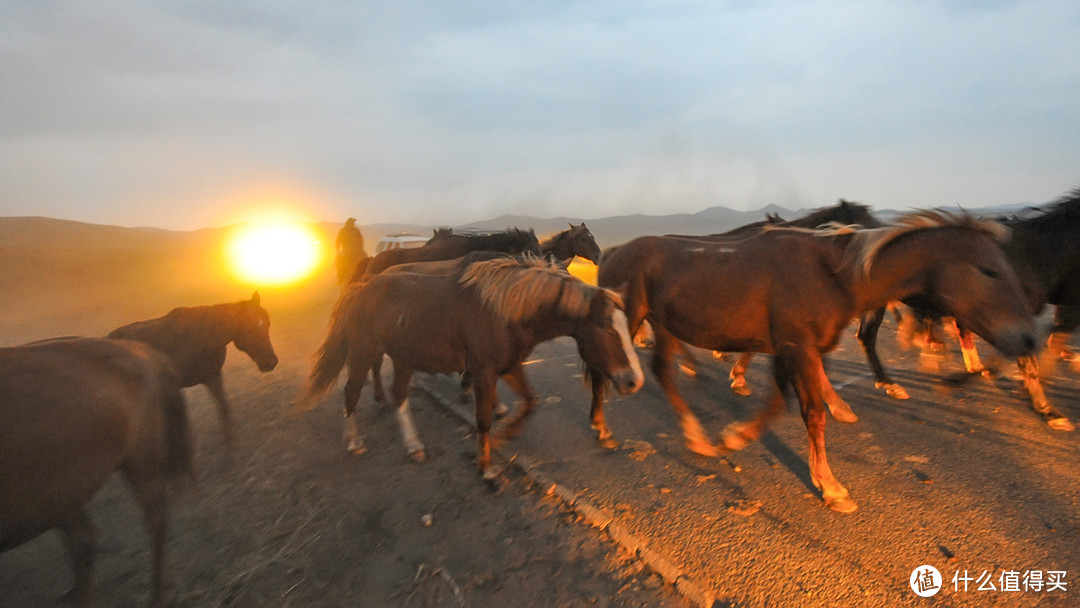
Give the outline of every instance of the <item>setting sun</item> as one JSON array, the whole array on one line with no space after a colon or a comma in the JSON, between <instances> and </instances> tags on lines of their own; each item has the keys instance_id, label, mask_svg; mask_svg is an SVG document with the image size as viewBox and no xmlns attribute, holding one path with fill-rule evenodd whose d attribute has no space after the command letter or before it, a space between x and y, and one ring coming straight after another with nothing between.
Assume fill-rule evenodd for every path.
<instances>
[{"instance_id":1,"label":"setting sun","mask_svg":"<svg viewBox=\"0 0 1080 608\"><path fill-rule=\"evenodd\" d=\"M230 270L238 277L253 284L268 285L283 285L303 279L310 275L322 262L324 253L319 235L308 227L293 223L256 223L239 228L229 239L227 246L227 254Z\"/></svg>"}]
</instances>

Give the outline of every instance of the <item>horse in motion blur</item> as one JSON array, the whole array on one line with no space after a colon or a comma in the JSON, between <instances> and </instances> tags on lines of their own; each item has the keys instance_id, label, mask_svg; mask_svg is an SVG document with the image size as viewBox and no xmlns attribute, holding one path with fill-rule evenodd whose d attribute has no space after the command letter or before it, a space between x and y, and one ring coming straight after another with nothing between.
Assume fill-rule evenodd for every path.
<instances>
[{"instance_id":1,"label":"horse in motion blur","mask_svg":"<svg viewBox=\"0 0 1080 608\"><path fill-rule=\"evenodd\" d=\"M599 263L601 251L590 230L589 230L583 221L580 225L576 226L571 223L568 228L539 243L541 256L551 261L562 262L568 261L577 256L597 264Z\"/></svg>"},{"instance_id":2,"label":"horse in motion blur","mask_svg":"<svg viewBox=\"0 0 1080 608\"><path fill-rule=\"evenodd\" d=\"M477 464L485 479L492 476L489 433L497 397L495 384L500 376L527 399L524 408L507 426L505 436L514 436L535 407L537 400L525 376L522 363L538 343L560 336L573 336L580 354L598 384L611 381L620 393L636 392L644 379L627 330L621 299L612 291L591 286L540 260L503 258L469 264L458 274L383 273L348 289L333 311L329 333L317 356L297 407L309 410L333 385L346 363L350 372L345 387L345 436L350 450L362 449L361 432L355 410L367 373L383 352L393 360L394 375L392 393L406 447L414 459L423 459L424 447L415 430L408 404L408 384L414 371L433 373L469 372L473 381L478 445Z\"/></svg>"},{"instance_id":3,"label":"horse in motion blur","mask_svg":"<svg viewBox=\"0 0 1080 608\"><path fill-rule=\"evenodd\" d=\"M527 231L516 228L511 228L504 231L478 234L456 234L451 231L442 233L436 232L432 238L421 247L409 249L395 249L383 251L358 266L352 278L352 282L357 282L373 275L377 275L387 268L402 263L436 261L457 258L473 251L497 251L515 255L527 253L540 256L539 240L531 229Z\"/></svg>"},{"instance_id":4,"label":"horse in motion blur","mask_svg":"<svg viewBox=\"0 0 1080 608\"><path fill-rule=\"evenodd\" d=\"M834 476L825 455L825 404L822 397L823 354L834 349L844 328L857 316L916 293L922 292L1004 352L1017 356L1029 354L1036 346L1035 329L1017 279L1000 246L1008 231L999 224L941 212L923 212L902 217L894 226L865 230L812 231L788 228L770 229L743 241L714 243L666 237L639 237L603 258L598 279L602 286L621 287L632 332L647 318L656 336L652 369L680 420L689 449L708 456L718 453L676 388L670 360L678 340L707 349L772 354L774 391L767 408L749 424L733 424L725 431L724 442L729 449L739 449L758 437L769 420L783 410L788 392L793 388L799 401L810 444L809 459L811 477L829 508L846 513L857 506ZM603 417L603 384L594 383L593 424L601 438L611 436Z\"/></svg>"},{"instance_id":5,"label":"horse in motion blur","mask_svg":"<svg viewBox=\"0 0 1080 608\"><path fill-rule=\"evenodd\" d=\"M259 293L255 292L249 300L214 305L176 308L159 318L132 323L113 330L107 337L135 340L151 345L166 356L178 372L182 388L202 384L208 389L215 402L226 440L231 446L235 440L232 420L224 386L222 371L230 342L254 361L261 372L268 372L276 367L278 360L269 337L270 320L267 311L261 306Z\"/></svg>"},{"instance_id":6,"label":"horse in motion blur","mask_svg":"<svg viewBox=\"0 0 1080 608\"><path fill-rule=\"evenodd\" d=\"M159 605L166 588L165 563L167 536L167 481L192 474L192 449L184 400L173 369L160 353L138 342L84 338L65 338L0 349L0 471L0 553L12 549L55 527L59 529L72 558L75 584L70 596L79 608L92 605L94 590L92 568L95 546L93 524L83 508L117 469L123 473L144 515L152 543L153 605Z\"/></svg>"},{"instance_id":7,"label":"horse in motion blur","mask_svg":"<svg viewBox=\"0 0 1080 608\"><path fill-rule=\"evenodd\" d=\"M1067 335L1072 333L1080 323L1080 219L1080 189L1076 189L1048 204L1030 209L1027 215L998 218L1011 231L1011 237L1003 246L1005 254L1017 274L1032 314L1037 314L1047 305L1058 306L1050 339L1051 355L1060 351ZM1067 417L1049 403L1042 386L1039 359L1034 356L1021 356L1017 360L1023 383L1029 394L1034 410L1042 415L1052 429L1071 431L1076 427ZM867 320L865 328L860 328L860 339L879 383L892 382L880 361L876 351L876 334L882 319L878 316ZM969 327L958 318L961 345L968 371L975 374L983 369ZM909 302L918 314L938 319L948 313L921 299Z\"/></svg>"}]
</instances>

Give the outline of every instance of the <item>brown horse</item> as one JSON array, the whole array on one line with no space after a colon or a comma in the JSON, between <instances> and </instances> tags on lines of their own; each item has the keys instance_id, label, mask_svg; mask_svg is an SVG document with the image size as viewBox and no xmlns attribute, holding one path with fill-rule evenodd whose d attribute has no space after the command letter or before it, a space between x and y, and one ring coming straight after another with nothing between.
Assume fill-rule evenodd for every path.
<instances>
[{"instance_id":1,"label":"brown horse","mask_svg":"<svg viewBox=\"0 0 1080 608\"><path fill-rule=\"evenodd\" d=\"M203 384L209 390L215 402L227 442L231 445L234 441L234 433L222 373L229 342L250 356L262 373L273 370L279 362L269 338L270 319L267 311L260 306L260 295L256 291L250 300L215 305L177 308L158 318L132 323L113 330L107 337L135 340L151 345L166 355L180 375L181 385L187 387Z\"/></svg>"},{"instance_id":2,"label":"brown horse","mask_svg":"<svg viewBox=\"0 0 1080 608\"><path fill-rule=\"evenodd\" d=\"M394 249L381 252L358 266L351 282L356 282L365 277L375 275L392 266L403 263L436 261L457 258L473 251L499 251L514 255L529 253L540 256L539 243L532 229L526 231L516 228L511 228L500 232L477 234L436 233L424 246L410 249Z\"/></svg>"},{"instance_id":3,"label":"brown horse","mask_svg":"<svg viewBox=\"0 0 1080 608\"><path fill-rule=\"evenodd\" d=\"M1012 238L1003 246L1006 256L1016 271L1033 315L1039 312L1047 305L1058 306L1050 347L1060 351L1064 334L1073 332L1080 322L1077 309L1080 305L1080 188L1048 204L1031 209L1025 217L1007 217L999 220L1011 230ZM1038 358L1033 356L1018 357L1017 363L1034 409L1043 416L1050 428L1069 431L1076 427L1065 415L1051 405L1046 397L1040 378ZM876 334L882 318L878 316L864 322L859 331L859 336L879 384L892 382L876 354ZM979 372L982 368L969 328L958 318L961 344L968 372ZM913 301L913 309L920 314L938 318L949 313L935 307L932 302Z\"/></svg>"},{"instance_id":4,"label":"brown horse","mask_svg":"<svg viewBox=\"0 0 1080 608\"><path fill-rule=\"evenodd\" d=\"M841 230L830 233L781 228L735 243L710 243L660 237L640 237L602 259L598 282L623 291L631 332L647 317L657 335L653 370L680 419L690 449L709 456L717 453L675 386L670 360L676 339L707 349L767 353L773 355L775 390L768 407L753 423L730 426L723 439L727 447L736 449L759 436L768 420L783 410L786 395L792 386L799 400L810 443L810 474L828 506L839 511L853 511L857 507L831 472L824 450L825 405L822 400L823 354L833 349L851 319L915 293L925 293L1006 354L1026 355L1036 347L1035 328L1016 277L998 242L1008 233L1000 224L937 212L924 212L904 217L893 227L865 230ZM602 436L610 436L602 414L602 385L593 398L593 424Z\"/></svg>"},{"instance_id":5,"label":"brown horse","mask_svg":"<svg viewBox=\"0 0 1080 608\"><path fill-rule=\"evenodd\" d=\"M583 222L578 226L569 223L569 229L564 230L545 240L539 244L541 255L551 261L562 262L570 260L575 256L592 261L595 265L599 263L601 251L592 234Z\"/></svg>"},{"instance_id":6,"label":"brown horse","mask_svg":"<svg viewBox=\"0 0 1080 608\"><path fill-rule=\"evenodd\" d=\"M491 477L489 438L498 377L503 377L520 394L529 396L520 414L508 425L504 435L513 437L536 405L536 398L528 384L522 363L538 343L560 336L573 336L582 358L598 383L610 380L621 394L638 390L644 379L628 334L620 297L615 292L591 286L539 260L506 258L469 264L459 276L439 274L389 273L373 276L367 283L349 288L333 311L329 335L320 350L297 407L309 410L333 385L346 362L350 371L345 387L345 435L351 451L361 446L359 422L354 412L367 374L376 358L385 353L394 361L393 397L407 449L416 458L425 450L414 428L407 402L409 380L414 371L433 373L470 372L474 387L476 424L478 431L478 466L485 477Z\"/></svg>"},{"instance_id":7,"label":"brown horse","mask_svg":"<svg viewBox=\"0 0 1080 608\"><path fill-rule=\"evenodd\" d=\"M24 346L0 348L0 460L0 553L20 545L55 527L59 529L72 556L75 584L70 596L78 607L91 605L94 590L92 575L95 530L83 507L118 469L123 472L144 514L152 540L153 605L159 605L166 587L164 568L167 536L167 480L192 474L192 451L184 400L173 370L160 353L140 343L108 339L72 338L40 342Z\"/></svg>"}]
</instances>

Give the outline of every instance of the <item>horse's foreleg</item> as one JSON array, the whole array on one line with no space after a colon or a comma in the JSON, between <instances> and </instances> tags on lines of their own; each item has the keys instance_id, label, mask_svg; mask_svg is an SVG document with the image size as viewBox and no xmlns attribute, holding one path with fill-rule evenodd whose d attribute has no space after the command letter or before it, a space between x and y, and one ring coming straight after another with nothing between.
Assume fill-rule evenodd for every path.
<instances>
[{"instance_id":1,"label":"horse's foreleg","mask_svg":"<svg viewBox=\"0 0 1080 608\"><path fill-rule=\"evenodd\" d=\"M1065 431L1071 431L1075 429L1074 424L1050 404L1043 389L1039 373L1038 359L1034 356L1027 356L1016 359L1025 386L1031 399L1033 408L1045 417L1048 425L1053 429Z\"/></svg>"},{"instance_id":2,"label":"horse's foreleg","mask_svg":"<svg viewBox=\"0 0 1080 608\"><path fill-rule=\"evenodd\" d=\"M590 376L589 381L591 389L591 403L590 418L591 426L597 433L597 439L600 446L609 449L614 449L618 447L618 442L613 438L613 434L607 424L603 409L604 401L606 397L607 383L602 373L590 369L586 371Z\"/></svg>"},{"instance_id":3,"label":"horse's foreleg","mask_svg":"<svg viewBox=\"0 0 1080 608\"><path fill-rule=\"evenodd\" d=\"M834 476L827 461L825 445L825 430L826 420L825 405L821 397L822 389L823 368L820 355L809 348L797 353L786 353L780 356L791 362L786 367L794 371L791 378L798 397L809 440L809 461L811 476L814 485L821 490L824 501L828 507L836 511L846 513L855 511L857 507L856 503L850 499L848 492Z\"/></svg>"},{"instance_id":4,"label":"horse's foreleg","mask_svg":"<svg viewBox=\"0 0 1080 608\"><path fill-rule=\"evenodd\" d=\"M728 374L731 381L730 387L733 392L739 395L746 396L751 395L751 390L748 386L745 376L753 353L742 353Z\"/></svg>"},{"instance_id":5,"label":"horse's foreleg","mask_svg":"<svg viewBox=\"0 0 1080 608\"><path fill-rule=\"evenodd\" d=\"M678 347L678 342L665 328L654 322L653 327L655 338L654 356L652 363L653 371L679 419L687 446L690 450L702 455L712 457L718 455L718 450L707 437L702 426L676 388L671 362L673 353Z\"/></svg>"},{"instance_id":6,"label":"horse's foreleg","mask_svg":"<svg viewBox=\"0 0 1080 608\"><path fill-rule=\"evenodd\" d=\"M223 377L220 371L217 375L209 379L203 383L209 391L215 403L226 440L227 445L231 448L235 443L235 439L232 421L223 382Z\"/></svg>"},{"instance_id":7,"label":"horse's foreleg","mask_svg":"<svg viewBox=\"0 0 1080 608\"><path fill-rule=\"evenodd\" d=\"M477 466L485 480L492 480L498 476L498 471L491 466L491 444L489 436L493 418L493 410L498 400L497 389L497 378L494 373L487 370L474 372L473 379L475 407L475 415L477 430Z\"/></svg>"},{"instance_id":8,"label":"horse's foreleg","mask_svg":"<svg viewBox=\"0 0 1080 608\"><path fill-rule=\"evenodd\" d=\"M970 331L956 326L956 330L965 366L966 371L971 374L982 373L985 377L990 373L982 363L974 341L974 334ZM953 320L954 325L957 323Z\"/></svg>"},{"instance_id":9,"label":"horse's foreleg","mask_svg":"<svg viewBox=\"0 0 1080 608\"><path fill-rule=\"evenodd\" d=\"M92 577L93 559L96 536L91 520L82 509L78 509L71 518L60 524L59 528L72 560L74 579L73 588L65 595L77 606L90 606L96 591Z\"/></svg>"},{"instance_id":10,"label":"horse's foreleg","mask_svg":"<svg viewBox=\"0 0 1080 608\"><path fill-rule=\"evenodd\" d=\"M129 482L137 501L141 508L151 540L152 552L152 577L153 581L152 606L159 606L166 592L171 585L166 574L166 558L168 533L166 479L159 471L137 465L124 467L123 471Z\"/></svg>"},{"instance_id":11,"label":"horse's foreleg","mask_svg":"<svg viewBox=\"0 0 1080 608\"><path fill-rule=\"evenodd\" d=\"M889 396L898 399L908 399L909 395L905 389L891 379L884 368L876 350L876 343L879 329L884 317L886 308L882 307L866 315L861 320L856 336L862 347L875 377L875 388L884 389Z\"/></svg>"},{"instance_id":12,"label":"horse's foreleg","mask_svg":"<svg viewBox=\"0 0 1080 608\"><path fill-rule=\"evenodd\" d=\"M395 364L392 392L399 426L403 441L411 460L415 462L424 462L426 458L425 447L420 439L410 410L409 391L412 374L412 369L402 368Z\"/></svg>"},{"instance_id":13,"label":"horse's foreleg","mask_svg":"<svg viewBox=\"0 0 1080 608\"><path fill-rule=\"evenodd\" d=\"M520 411L508 420L498 434L498 438L511 439L518 436L527 418L533 414L538 401L537 397L526 377L523 366L519 364L512 370L501 378L523 399L523 405Z\"/></svg>"},{"instance_id":14,"label":"horse's foreleg","mask_svg":"<svg viewBox=\"0 0 1080 608\"><path fill-rule=\"evenodd\" d=\"M697 361L688 344L677 342L680 355L679 369L688 377L693 378L697 378Z\"/></svg>"}]
</instances>

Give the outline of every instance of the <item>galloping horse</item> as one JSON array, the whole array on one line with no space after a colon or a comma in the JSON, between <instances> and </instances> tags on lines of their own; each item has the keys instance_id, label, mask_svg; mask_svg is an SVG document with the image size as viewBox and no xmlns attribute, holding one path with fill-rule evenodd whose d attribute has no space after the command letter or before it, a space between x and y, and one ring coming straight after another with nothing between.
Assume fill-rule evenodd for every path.
<instances>
[{"instance_id":1,"label":"galloping horse","mask_svg":"<svg viewBox=\"0 0 1080 608\"><path fill-rule=\"evenodd\" d=\"M462 234L446 233L441 235L437 232L424 246L410 249L394 249L381 252L375 256L367 263L357 267L357 272L353 275L352 282L357 282L363 278L378 274L387 268L401 263L434 261L458 258L470 252L483 250L504 252L514 255L526 253L540 255L539 243L532 229L525 231L514 227L504 231L487 234Z\"/></svg>"},{"instance_id":2,"label":"galloping horse","mask_svg":"<svg viewBox=\"0 0 1080 608\"><path fill-rule=\"evenodd\" d=\"M107 337L135 340L148 344L165 354L179 374L182 388L202 384L209 390L215 402L227 442L232 445L234 441L234 432L223 382L222 369L227 353L227 345L231 342L240 350L248 354L262 373L273 370L279 362L269 338L270 319L267 311L260 306L260 295L256 291L250 300L214 305L176 308L160 318L132 323L113 330Z\"/></svg>"},{"instance_id":3,"label":"galloping horse","mask_svg":"<svg viewBox=\"0 0 1080 608\"><path fill-rule=\"evenodd\" d=\"M592 234L583 222L578 226L569 223L569 229L564 230L545 240L539 244L541 255L551 261L562 262L570 260L575 256L589 260L595 264L599 263L601 251Z\"/></svg>"},{"instance_id":4,"label":"galloping horse","mask_svg":"<svg viewBox=\"0 0 1080 608\"><path fill-rule=\"evenodd\" d=\"M0 471L0 553L12 549L53 528L59 528L72 557L75 585L70 595L79 607L91 605L93 593L92 570L95 533L84 507L117 469L122 470L145 516L152 542L153 605L159 605L166 587L164 568L167 536L167 480L192 474L192 450L184 400L174 372L159 352L140 343L106 339L68 338L0 349Z\"/></svg>"},{"instance_id":5,"label":"galloping horse","mask_svg":"<svg viewBox=\"0 0 1080 608\"><path fill-rule=\"evenodd\" d=\"M1016 271L1032 313L1037 315L1047 304L1059 306L1052 341L1063 342L1062 334L1073 331L1079 321L1074 310L1080 305L1080 188L1046 205L1034 209L1035 214L1023 218L1015 216L998 219L1012 232L1012 238L1002 246L1006 256ZM1076 427L1067 417L1051 405L1047 399L1040 380L1038 359L1033 356L1021 356L1017 361L1025 385L1035 410L1043 415L1051 428L1070 431ZM876 338L880 317L869 318L860 331L860 339L879 383L891 382L876 353ZM978 371L977 354L967 326L960 319L961 343L969 371ZM914 307L922 313L939 317L943 312L923 302L913 302Z\"/></svg>"},{"instance_id":6,"label":"galloping horse","mask_svg":"<svg viewBox=\"0 0 1080 608\"><path fill-rule=\"evenodd\" d=\"M422 459L424 447L417 436L408 407L408 386L413 371L433 373L470 372L474 386L479 469L486 478L492 476L489 438L498 377L504 377L519 394L528 395L522 412L507 427L505 436L514 436L538 401L528 383L521 363L538 343L560 336L572 336L592 377L600 384L610 380L621 394L635 391L643 384L642 372L628 334L620 297L615 292L591 286L539 260L506 258L472 263L458 276L437 274L383 273L349 289L334 308L328 337L320 349L297 408L310 409L333 385L341 369L348 363L349 375L345 387L345 435L351 451L363 447L355 409L367 374L377 357L385 353L394 361L393 398L407 449L415 459Z\"/></svg>"},{"instance_id":7,"label":"galloping horse","mask_svg":"<svg viewBox=\"0 0 1080 608\"><path fill-rule=\"evenodd\" d=\"M998 244L1008 231L998 224L940 212L923 212L901 218L895 226L868 230L809 231L800 229L770 229L744 241L716 243L659 237L639 237L602 259L598 280L602 286L616 287L623 292L631 331L648 318L656 336L653 370L679 418L690 450L711 456L717 453L675 386L670 360L676 339L707 349L767 353L773 355L775 390L766 410L754 422L730 426L723 439L728 448L737 449L759 436L768 420L783 410L787 393L794 386L810 442L809 463L812 480L822 492L825 503L836 511L851 512L857 507L829 469L825 453L822 354L835 348L841 332L854 317L915 293L924 293L1005 353L1019 356L1030 353L1036 347L1035 329L1015 275ZM602 414L603 385L596 382L593 399L593 424L601 437L611 437Z\"/></svg>"}]
</instances>

